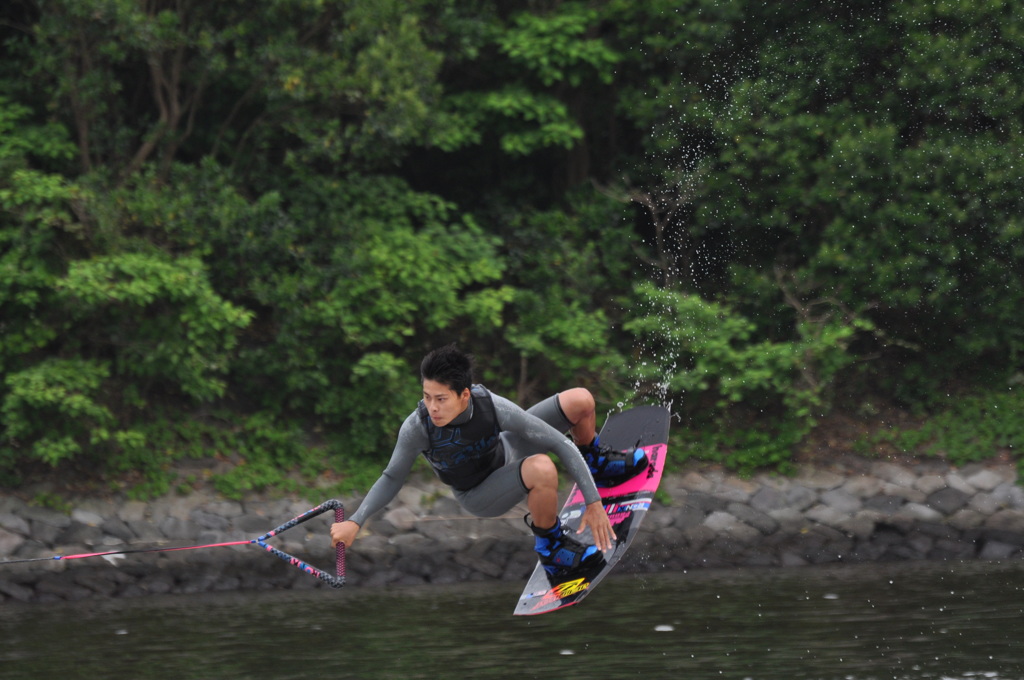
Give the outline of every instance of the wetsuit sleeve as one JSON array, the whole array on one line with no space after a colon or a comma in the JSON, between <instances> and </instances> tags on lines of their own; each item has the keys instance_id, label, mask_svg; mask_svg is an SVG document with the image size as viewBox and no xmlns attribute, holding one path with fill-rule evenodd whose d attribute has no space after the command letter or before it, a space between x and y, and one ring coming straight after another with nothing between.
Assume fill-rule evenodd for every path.
<instances>
[{"instance_id":1,"label":"wetsuit sleeve","mask_svg":"<svg viewBox=\"0 0 1024 680\"><path fill-rule=\"evenodd\" d=\"M372 516L392 501L402 487L417 457L428 445L427 436L419 421L417 413L413 412L403 424L399 432L396 445L388 465L371 488L357 510L349 519L361 526Z\"/></svg>"},{"instance_id":2,"label":"wetsuit sleeve","mask_svg":"<svg viewBox=\"0 0 1024 680\"><path fill-rule=\"evenodd\" d=\"M536 452L550 452L556 455L579 488L588 504L602 500L589 469L577 447L572 441L553 427L537 417L528 413L516 404L507 399L492 393L498 420L501 430L514 433L536 448Z\"/></svg>"}]
</instances>

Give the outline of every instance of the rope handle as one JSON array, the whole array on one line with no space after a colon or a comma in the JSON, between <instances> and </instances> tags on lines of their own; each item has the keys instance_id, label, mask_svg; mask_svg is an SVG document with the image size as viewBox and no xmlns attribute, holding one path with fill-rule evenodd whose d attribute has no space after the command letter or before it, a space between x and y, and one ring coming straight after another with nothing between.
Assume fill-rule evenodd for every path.
<instances>
[{"instance_id":1,"label":"rope handle","mask_svg":"<svg viewBox=\"0 0 1024 680\"><path fill-rule=\"evenodd\" d=\"M345 546L340 541L336 548L335 575L332 575L266 543L266 540L277 535L327 511L333 509L335 514L335 522L343 522L345 516L343 504L335 499L331 499L299 515L252 541L265 550L294 566L336 588L342 587L345 582Z\"/></svg>"},{"instance_id":2,"label":"rope handle","mask_svg":"<svg viewBox=\"0 0 1024 680\"><path fill-rule=\"evenodd\" d=\"M345 551L346 547L344 541L339 541L336 546L336 579L341 579L338 584L331 583L332 587L340 587L344 585L345 577L345 568L346 562ZM335 523L342 523L345 519L344 509L339 502L339 506L335 508Z\"/></svg>"}]
</instances>

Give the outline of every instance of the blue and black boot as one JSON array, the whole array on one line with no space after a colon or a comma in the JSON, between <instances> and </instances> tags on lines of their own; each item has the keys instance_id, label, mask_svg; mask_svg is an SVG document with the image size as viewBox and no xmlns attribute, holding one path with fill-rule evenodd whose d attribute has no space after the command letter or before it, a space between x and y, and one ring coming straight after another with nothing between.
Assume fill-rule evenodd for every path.
<instances>
[{"instance_id":1,"label":"blue and black boot","mask_svg":"<svg viewBox=\"0 0 1024 680\"><path fill-rule=\"evenodd\" d=\"M604 558L600 550L595 545L585 545L576 540L564 530L559 517L553 527L546 529L539 529L530 521L528 515L524 519L535 536L535 550L538 554L541 565L550 576L555 576L601 563Z\"/></svg>"},{"instance_id":2,"label":"blue and black boot","mask_svg":"<svg viewBox=\"0 0 1024 680\"><path fill-rule=\"evenodd\" d=\"M646 470L649 464L648 457L642 449L635 449L623 452L614 450L600 444L598 436L591 444L578 447L585 460L598 487L611 487L616 486L636 476Z\"/></svg>"}]
</instances>

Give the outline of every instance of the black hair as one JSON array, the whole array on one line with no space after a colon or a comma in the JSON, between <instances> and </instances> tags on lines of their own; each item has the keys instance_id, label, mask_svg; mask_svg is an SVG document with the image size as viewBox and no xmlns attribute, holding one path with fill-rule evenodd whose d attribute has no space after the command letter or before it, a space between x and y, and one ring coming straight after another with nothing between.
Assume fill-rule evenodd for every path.
<instances>
[{"instance_id":1,"label":"black hair","mask_svg":"<svg viewBox=\"0 0 1024 680\"><path fill-rule=\"evenodd\" d=\"M421 363L421 380L431 380L445 385L458 394L462 394L464 390L470 388L472 384L473 357L463 352L453 343L434 350L425 356Z\"/></svg>"}]
</instances>

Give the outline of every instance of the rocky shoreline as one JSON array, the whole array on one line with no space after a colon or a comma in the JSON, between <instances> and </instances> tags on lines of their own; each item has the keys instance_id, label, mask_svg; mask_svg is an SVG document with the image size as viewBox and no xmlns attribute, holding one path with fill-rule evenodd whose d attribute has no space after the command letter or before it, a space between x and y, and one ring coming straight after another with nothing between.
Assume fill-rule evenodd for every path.
<instances>
[{"instance_id":1,"label":"rocky shoreline","mask_svg":"<svg viewBox=\"0 0 1024 680\"><path fill-rule=\"evenodd\" d=\"M804 466L792 477L764 474L746 479L713 468L696 467L668 475L633 547L617 568L623 573L735 567L794 567L808 564L908 560L1014 559L1024 555L1024 493L1013 465L995 462L955 468L938 461L903 463L858 460L821 466ZM0 602L38 602L234 590L303 589L327 587L324 583L250 545L9 564L3 561L97 552L232 542L256 537L310 508L310 502L258 498L232 502L207 491L149 502L84 499L72 502L69 514L34 506L15 496L0 494ZM346 588L491 580L525 580L535 562L532 540L519 512L500 519L479 519L464 514L443 485L423 478L410 481L391 505L370 523L347 557ZM332 571L334 560L326 532L334 513L328 513L285 532L270 543L320 568ZM358 499L343 499L350 512L358 506Z\"/></svg>"}]
</instances>

